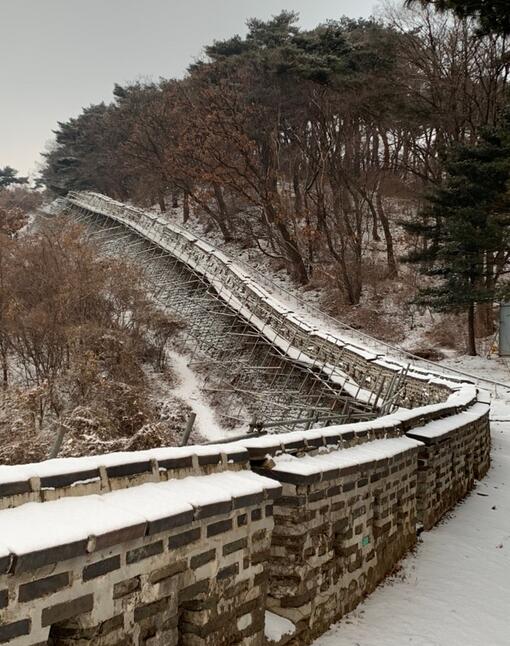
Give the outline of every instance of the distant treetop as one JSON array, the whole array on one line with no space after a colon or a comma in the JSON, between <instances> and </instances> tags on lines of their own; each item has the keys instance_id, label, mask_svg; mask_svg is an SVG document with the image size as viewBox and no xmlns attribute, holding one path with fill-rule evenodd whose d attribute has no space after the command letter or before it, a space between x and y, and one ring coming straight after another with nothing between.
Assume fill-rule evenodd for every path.
<instances>
[{"instance_id":1,"label":"distant treetop","mask_svg":"<svg viewBox=\"0 0 510 646\"><path fill-rule=\"evenodd\" d=\"M12 185L28 184L28 178L18 176L18 171L13 168L9 166L5 166L4 168L0 168L0 190L7 188Z\"/></svg>"},{"instance_id":2,"label":"distant treetop","mask_svg":"<svg viewBox=\"0 0 510 646\"><path fill-rule=\"evenodd\" d=\"M479 22L480 32L484 34L495 33L493 34L510 35L510 5L509 0L406 0L406 5L409 6L418 2L424 6L431 5L440 11L453 10L460 18L474 18Z\"/></svg>"}]
</instances>

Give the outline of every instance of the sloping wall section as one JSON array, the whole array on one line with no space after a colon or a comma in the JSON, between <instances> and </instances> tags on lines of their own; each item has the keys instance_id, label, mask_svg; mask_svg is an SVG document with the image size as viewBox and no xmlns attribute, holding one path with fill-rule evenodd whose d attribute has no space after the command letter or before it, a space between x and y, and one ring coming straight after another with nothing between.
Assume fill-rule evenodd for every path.
<instances>
[{"instance_id":1,"label":"sloping wall section","mask_svg":"<svg viewBox=\"0 0 510 646\"><path fill-rule=\"evenodd\" d=\"M490 458L489 401L474 385L434 375L414 367L408 371L399 411L368 422L266 436L218 446L195 446L47 461L38 464L0 467L0 643L33 646L44 644L113 646L143 644L158 645L307 644L370 593L414 543L418 527L430 528L488 471ZM152 215L92 194L70 195L71 209L96 209L161 244L216 282L216 289L256 321L259 312L273 316L273 325L264 329L269 340L306 361L332 367L360 397L369 398L401 371L403 366L310 327L278 303L219 252ZM275 624L275 614L291 629L277 636L266 627Z\"/></svg>"}]
</instances>

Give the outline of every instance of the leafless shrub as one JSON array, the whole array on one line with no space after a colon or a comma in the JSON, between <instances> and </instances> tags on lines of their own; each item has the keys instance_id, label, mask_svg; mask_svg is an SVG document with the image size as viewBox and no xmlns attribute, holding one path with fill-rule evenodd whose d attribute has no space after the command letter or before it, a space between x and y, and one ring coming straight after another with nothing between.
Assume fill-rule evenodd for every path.
<instances>
[{"instance_id":1,"label":"leafless shrub","mask_svg":"<svg viewBox=\"0 0 510 646\"><path fill-rule=\"evenodd\" d=\"M14 396L17 404L19 424L12 416L6 416L0 431L17 462L40 458L42 450L27 451L25 437L40 447L51 444L56 430L63 427L66 435L65 454L69 455L121 448L143 428L160 421L156 404L150 396L144 365L149 362L158 371L165 367L165 345L181 324L171 316L157 308L147 295L139 271L124 261L102 257L94 246L84 239L80 228L64 220L58 220L37 232L15 240L0 234L0 355L3 390L0 397L4 409Z\"/></svg>"},{"instance_id":2,"label":"leafless shrub","mask_svg":"<svg viewBox=\"0 0 510 646\"><path fill-rule=\"evenodd\" d=\"M464 349L465 343L465 334L464 325L462 319L459 315L451 314L442 316L437 322L432 324L426 334L426 338L429 339L432 345L455 350Z\"/></svg>"}]
</instances>

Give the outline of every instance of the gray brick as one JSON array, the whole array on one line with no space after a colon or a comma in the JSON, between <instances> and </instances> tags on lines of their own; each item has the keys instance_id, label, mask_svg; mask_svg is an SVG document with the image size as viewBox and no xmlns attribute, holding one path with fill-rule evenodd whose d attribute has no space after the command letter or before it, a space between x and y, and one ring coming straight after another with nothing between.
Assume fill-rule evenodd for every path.
<instances>
[{"instance_id":1,"label":"gray brick","mask_svg":"<svg viewBox=\"0 0 510 646\"><path fill-rule=\"evenodd\" d=\"M42 614L42 627L51 626L51 625L74 617L78 615L84 614L92 611L94 602L93 594L89 594L70 601L57 604L43 609Z\"/></svg>"},{"instance_id":2,"label":"gray brick","mask_svg":"<svg viewBox=\"0 0 510 646\"><path fill-rule=\"evenodd\" d=\"M70 576L68 572L66 572L39 579L20 586L19 591L18 600L21 602L25 602L51 594L66 587L70 584Z\"/></svg>"},{"instance_id":3,"label":"gray brick","mask_svg":"<svg viewBox=\"0 0 510 646\"><path fill-rule=\"evenodd\" d=\"M83 568L83 576L82 574L83 581L91 580L109 573L120 568L120 556L118 555L89 565Z\"/></svg>"},{"instance_id":4,"label":"gray brick","mask_svg":"<svg viewBox=\"0 0 510 646\"><path fill-rule=\"evenodd\" d=\"M31 628L31 619L24 619L19 621L7 624L0 625L0 643L4 643L18 637L30 634Z\"/></svg>"},{"instance_id":5,"label":"gray brick","mask_svg":"<svg viewBox=\"0 0 510 646\"><path fill-rule=\"evenodd\" d=\"M126 557L126 561L128 565L151 557L160 554L164 551L163 541L158 541L153 543L128 551Z\"/></svg>"},{"instance_id":6,"label":"gray brick","mask_svg":"<svg viewBox=\"0 0 510 646\"><path fill-rule=\"evenodd\" d=\"M247 548L247 538L243 538L236 541L227 544L223 546L223 555L225 556L240 550Z\"/></svg>"},{"instance_id":7,"label":"gray brick","mask_svg":"<svg viewBox=\"0 0 510 646\"><path fill-rule=\"evenodd\" d=\"M195 528L173 536L169 538L169 549L175 549L179 547L187 545L197 540L199 540L201 535L200 528Z\"/></svg>"},{"instance_id":8,"label":"gray brick","mask_svg":"<svg viewBox=\"0 0 510 646\"><path fill-rule=\"evenodd\" d=\"M0 591L0 609L7 607L9 600L8 594L8 590L6 589Z\"/></svg>"},{"instance_id":9,"label":"gray brick","mask_svg":"<svg viewBox=\"0 0 510 646\"><path fill-rule=\"evenodd\" d=\"M228 519L213 523L207 526L207 537L211 537L224 532L232 530L232 519Z\"/></svg>"},{"instance_id":10,"label":"gray brick","mask_svg":"<svg viewBox=\"0 0 510 646\"><path fill-rule=\"evenodd\" d=\"M190 562L190 566L192 569L196 569L204 565L209 562L213 561L216 557L216 549L212 549L197 555L191 557Z\"/></svg>"}]
</instances>

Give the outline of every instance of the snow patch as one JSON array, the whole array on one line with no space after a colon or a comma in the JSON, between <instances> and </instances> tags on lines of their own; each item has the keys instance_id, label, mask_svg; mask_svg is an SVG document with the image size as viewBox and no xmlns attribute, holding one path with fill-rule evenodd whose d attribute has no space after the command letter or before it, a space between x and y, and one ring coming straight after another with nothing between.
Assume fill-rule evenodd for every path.
<instances>
[{"instance_id":1,"label":"snow patch","mask_svg":"<svg viewBox=\"0 0 510 646\"><path fill-rule=\"evenodd\" d=\"M268 641L279 642L285 635L293 635L296 629L295 625L289 620L269 611L265 611L265 636Z\"/></svg>"}]
</instances>

